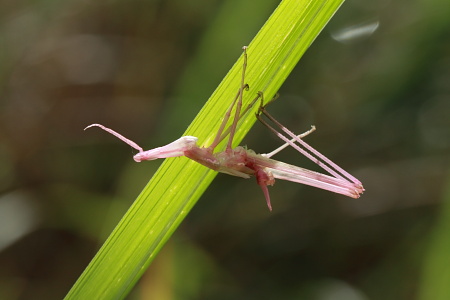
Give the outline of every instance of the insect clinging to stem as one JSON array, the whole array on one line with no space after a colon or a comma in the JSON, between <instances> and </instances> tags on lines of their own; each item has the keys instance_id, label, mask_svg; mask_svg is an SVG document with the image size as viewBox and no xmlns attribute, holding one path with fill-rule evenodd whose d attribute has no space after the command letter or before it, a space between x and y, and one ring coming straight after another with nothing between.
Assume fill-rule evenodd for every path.
<instances>
[{"instance_id":1,"label":"insect clinging to stem","mask_svg":"<svg viewBox=\"0 0 450 300\"><path fill-rule=\"evenodd\" d=\"M300 135L296 135L281 124L267 112L263 99L263 93L259 92L248 107L242 110L244 90L248 90L249 86L245 82L245 75L247 64L247 47L243 47L243 54L244 58L240 88L232 103L224 116L220 127L210 147L201 147L197 145L197 138L193 136L184 136L167 145L144 151L142 147L113 130L100 124L92 124L84 128L98 127L115 136L140 152L133 157L136 162L165 158L185 156L215 171L243 178L255 177L264 194L269 210L273 210L267 186L275 184L275 178L305 184L354 198L359 198L364 191L361 182L306 143L303 138L315 130L314 126L308 131ZM255 116L276 135L286 143L268 154L257 154L253 151L240 146L232 149L232 143L239 119L259 100L261 104ZM324 169L329 175L320 173L278 161L270 158L288 146L292 147ZM221 152L214 152L215 147L228 136L228 140L225 150ZM232 123L227 129L226 126L233 112L235 107ZM274 124L280 131L276 129L265 120L263 116Z\"/></svg>"}]
</instances>

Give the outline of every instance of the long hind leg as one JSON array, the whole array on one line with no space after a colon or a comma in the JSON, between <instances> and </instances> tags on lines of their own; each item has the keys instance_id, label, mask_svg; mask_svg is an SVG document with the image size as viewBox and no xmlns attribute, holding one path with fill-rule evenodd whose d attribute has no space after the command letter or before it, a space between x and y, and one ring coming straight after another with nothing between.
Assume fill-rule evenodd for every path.
<instances>
[{"instance_id":1,"label":"long hind leg","mask_svg":"<svg viewBox=\"0 0 450 300\"><path fill-rule=\"evenodd\" d=\"M257 118L276 135L286 143L317 164L336 178L339 178L354 183L358 188L363 189L360 181L333 162L311 146L301 139L301 135L307 135L315 130L314 126L310 131L298 136L284 126L268 113L262 101L258 113ZM290 137L290 139L267 123L262 117L263 114L266 117L283 132ZM300 146L296 144L297 142Z\"/></svg>"}]
</instances>

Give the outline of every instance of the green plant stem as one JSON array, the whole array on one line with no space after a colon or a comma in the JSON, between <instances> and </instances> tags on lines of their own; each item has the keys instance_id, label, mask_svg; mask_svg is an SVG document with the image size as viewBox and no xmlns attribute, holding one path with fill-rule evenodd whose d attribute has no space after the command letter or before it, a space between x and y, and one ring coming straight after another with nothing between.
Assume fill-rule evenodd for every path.
<instances>
[{"instance_id":1,"label":"green plant stem","mask_svg":"<svg viewBox=\"0 0 450 300\"><path fill-rule=\"evenodd\" d=\"M124 298L144 272L156 255L200 197L217 173L185 158L171 158L164 162L117 226L67 295L65 299L120 299ZM250 86L250 90L244 94L244 107L253 99L258 91L263 91L267 101L272 98L307 49L344 0L284 0L275 11L248 46L249 63L247 70L246 81ZM207 146L212 142L223 116L239 87L243 57L240 57L186 131L185 135L198 136L200 145ZM253 111L242 118L233 143L235 147L239 144L256 120ZM217 149L223 149L224 142Z\"/></svg>"}]
</instances>

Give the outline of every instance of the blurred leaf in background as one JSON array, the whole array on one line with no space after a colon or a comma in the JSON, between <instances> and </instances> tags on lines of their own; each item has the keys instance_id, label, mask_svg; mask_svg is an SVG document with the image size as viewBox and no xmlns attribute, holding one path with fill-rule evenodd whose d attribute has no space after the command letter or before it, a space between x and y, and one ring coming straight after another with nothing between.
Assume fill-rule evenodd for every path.
<instances>
[{"instance_id":1,"label":"blurred leaf in background","mask_svg":"<svg viewBox=\"0 0 450 300\"><path fill-rule=\"evenodd\" d=\"M445 252L450 234L442 203L448 196L448 170L450 155L450 44L450 4L447 0L385 1L372 2L360 0L346 2L306 54L280 91L282 104L268 107L273 114L295 132L302 132L313 123L319 129L307 139L324 153L363 181L367 191L360 200L354 200L292 183L278 182L271 190L275 212L268 213L257 185L232 177L218 176L129 298L134 299L226 299L271 298L330 299L426 299L427 295L442 299L450 299L450 285L438 280L441 267L449 262ZM157 168L158 163L133 164L129 150L109 136L96 140L81 130L95 120L118 129L144 145L159 145L175 139L181 134L233 62L240 47L249 41L279 1L266 1L242 11L233 10L234 1L122 1L90 2L74 0L68 1L7 2L0 5L0 299L62 299L110 231ZM267 152L281 144L262 126L254 126L244 144L259 152ZM278 156L280 160L307 167L308 163L294 151L287 150ZM213 35L219 31L221 45Z\"/></svg>"}]
</instances>

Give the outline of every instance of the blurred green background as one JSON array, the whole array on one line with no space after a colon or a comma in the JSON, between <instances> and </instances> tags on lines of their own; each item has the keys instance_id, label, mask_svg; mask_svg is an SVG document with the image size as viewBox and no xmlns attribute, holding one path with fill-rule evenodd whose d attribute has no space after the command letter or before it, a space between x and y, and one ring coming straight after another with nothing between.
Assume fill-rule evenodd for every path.
<instances>
[{"instance_id":1,"label":"blurred green background","mask_svg":"<svg viewBox=\"0 0 450 300\"><path fill-rule=\"evenodd\" d=\"M308 142L363 182L367 192L358 200L289 182L278 182L270 189L274 211L270 214L256 181L219 175L131 293L129 299L395 299L450 299L450 4L448 0L382 1L348 0L307 52L280 91L280 98L268 108L274 116L298 134L315 124L319 130L307 138ZM0 6L0 299L62 299L161 162L133 163L131 148L103 132L83 131L84 127L96 121L115 129L148 149L162 145L179 137L263 23L280 1L219 0L167 1L10 1ZM258 152L268 152L282 143L257 123L243 143ZM290 148L275 157L280 160L313 169L318 168Z\"/></svg>"}]
</instances>

